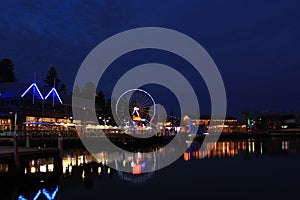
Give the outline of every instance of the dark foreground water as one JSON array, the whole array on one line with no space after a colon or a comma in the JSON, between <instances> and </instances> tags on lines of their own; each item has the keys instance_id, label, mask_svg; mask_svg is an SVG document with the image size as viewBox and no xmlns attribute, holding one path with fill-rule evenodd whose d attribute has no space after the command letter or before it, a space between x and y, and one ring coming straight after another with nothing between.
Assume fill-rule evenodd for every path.
<instances>
[{"instance_id":1,"label":"dark foreground water","mask_svg":"<svg viewBox=\"0 0 300 200\"><path fill-rule=\"evenodd\" d=\"M199 151L197 143L193 144L191 148L186 151L181 158L168 167L152 173L140 174L147 166L152 165L151 158L144 158L142 152L138 158L127 157L120 161L122 166L132 168L132 173L122 173L101 164L110 161L106 159L106 152L101 152L97 160L91 156L84 149L68 149L63 152L62 159L48 158L23 161L21 174L17 176L11 172L10 163L1 160L0 169L0 199L71 199L133 199L177 199L181 198L186 199L298 199L300 195L300 137L274 137L261 139L226 139L212 145L213 150L203 159L198 159L204 152Z\"/></svg>"}]
</instances>

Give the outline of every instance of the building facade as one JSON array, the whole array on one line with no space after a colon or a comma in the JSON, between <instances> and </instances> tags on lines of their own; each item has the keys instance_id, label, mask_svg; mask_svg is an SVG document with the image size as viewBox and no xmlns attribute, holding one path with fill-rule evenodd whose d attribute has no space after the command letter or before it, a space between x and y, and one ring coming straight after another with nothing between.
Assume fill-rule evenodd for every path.
<instances>
[{"instance_id":1,"label":"building facade","mask_svg":"<svg viewBox=\"0 0 300 200\"><path fill-rule=\"evenodd\" d=\"M73 123L72 116L71 102L70 99L72 98L65 95L60 95L55 88L41 89L37 83L17 83L0 83L0 131L8 133L16 129L18 133L23 133L24 131L35 130L54 129L59 127L58 124L65 125L59 128L64 129L68 124Z\"/></svg>"}]
</instances>

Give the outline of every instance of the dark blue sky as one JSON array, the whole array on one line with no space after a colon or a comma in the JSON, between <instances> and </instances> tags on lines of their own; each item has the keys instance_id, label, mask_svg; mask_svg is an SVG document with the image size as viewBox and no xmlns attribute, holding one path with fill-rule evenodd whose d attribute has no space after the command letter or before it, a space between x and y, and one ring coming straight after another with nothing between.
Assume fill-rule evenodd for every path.
<instances>
[{"instance_id":1,"label":"dark blue sky","mask_svg":"<svg viewBox=\"0 0 300 200\"><path fill-rule=\"evenodd\" d=\"M185 33L199 42L210 54L219 68L224 80L228 99L228 113L238 117L240 110L260 111L273 110L285 111L294 110L300 110L300 93L299 88L300 62L300 1L294 0L273 0L267 1L255 0L251 1L239 0L232 0L228 1L220 0L178 1L173 0L161 1L142 1L136 0L128 1L94 0L68 1L64 2L56 1L16 1L2 2L0 9L0 58L11 58L15 66L15 73L18 81L32 81L34 70L37 75L37 80L41 83L51 65L56 67L60 77L70 90L73 85L74 78L78 68L85 57L94 47L109 36L128 29L147 26L155 26L169 28ZM161 57L161 62L171 66L176 65L175 58L167 55ZM116 65L115 70L122 71L122 65ZM142 63L143 55L139 57L137 63ZM154 58L157 53L151 53L149 57ZM185 73L193 79L193 73ZM109 84L104 90L109 90ZM128 63L133 61L127 58Z\"/></svg>"}]
</instances>

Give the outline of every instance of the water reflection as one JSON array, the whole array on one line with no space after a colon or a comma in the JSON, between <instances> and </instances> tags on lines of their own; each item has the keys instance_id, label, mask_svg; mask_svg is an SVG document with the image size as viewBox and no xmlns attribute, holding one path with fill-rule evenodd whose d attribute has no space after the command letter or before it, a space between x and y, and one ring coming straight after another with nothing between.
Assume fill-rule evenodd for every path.
<instances>
[{"instance_id":1,"label":"water reflection","mask_svg":"<svg viewBox=\"0 0 300 200\"><path fill-rule=\"evenodd\" d=\"M8 173L8 171L9 165L6 163L0 163L0 174L3 173Z\"/></svg>"},{"instance_id":2,"label":"water reflection","mask_svg":"<svg viewBox=\"0 0 300 200\"><path fill-rule=\"evenodd\" d=\"M90 177L95 175L100 176L104 175L106 176L110 176L115 173L123 180L137 183L141 183L147 180L151 177L153 173L149 173L143 174L146 170L150 171L154 171L155 167L156 159L154 153L154 157L145 157L145 154L140 152L136 154L121 155L116 158L114 153L110 152L99 152L95 158L85 150L81 149L82 150L71 150L63 153L62 164L62 171L64 176L70 176L79 177L83 181L87 180ZM132 173L123 173L124 169L130 170ZM108 167L110 166L114 166L114 168ZM111 154L114 155L112 158Z\"/></svg>"},{"instance_id":3,"label":"water reflection","mask_svg":"<svg viewBox=\"0 0 300 200\"><path fill-rule=\"evenodd\" d=\"M33 159L21 162L20 172L18 176L14 174L12 168L12 163L8 162L4 162L0 163L1 188L4 192L0 194L0 199L50 199L59 198L62 192L58 188L84 184L85 189L91 189L100 181L104 182L111 178L139 184L147 182L157 176L158 172L142 173L146 171L154 171L159 163L160 160L172 155L176 150L156 147L158 152L147 156L142 152L135 154L120 154L111 156L115 152L98 152L96 158L83 148L77 149L70 149L63 151L60 158L45 158ZM268 156L294 155L300 152L300 138L286 138L280 137L276 138L254 139L233 139L223 140L216 143L206 143L206 149L211 149L211 151L204 150L200 150L201 142L193 142L183 155L177 162L197 160L203 157L205 159L222 158L231 159L236 158L241 159L255 157L263 159L263 157ZM18 177L18 181L10 181L12 184L6 184L7 180L16 180L15 177ZM125 169L132 173L126 173L120 172ZM179 172L183 172L185 168L178 168ZM113 166L114 168L108 167Z\"/></svg>"},{"instance_id":4,"label":"water reflection","mask_svg":"<svg viewBox=\"0 0 300 200\"><path fill-rule=\"evenodd\" d=\"M46 158L33 160L29 160L27 165L24 168L24 174L31 173L31 174L38 173L44 173L53 172L54 170L54 159L53 157L51 158Z\"/></svg>"},{"instance_id":5,"label":"water reflection","mask_svg":"<svg viewBox=\"0 0 300 200\"><path fill-rule=\"evenodd\" d=\"M200 148L202 144L195 142L191 143L190 147L185 151L182 158L186 161L193 159L208 158L228 158L237 156L242 155L257 155L264 156L273 155L295 154L299 152L298 149L300 150L300 138L268 138L266 139L253 139L233 140L219 141L216 143L211 143L203 144L206 148L204 149L211 149L211 151L203 150L201 152Z\"/></svg>"},{"instance_id":6,"label":"water reflection","mask_svg":"<svg viewBox=\"0 0 300 200\"><path fill-rule=\"evenodd\" d=\"M53 192L48 191L46 188L41 189L43 190L38 190L33 196L33 197L34 198L30 197L31 195L29 197L24 197L26 196L20 195L18 198L18 200L32 200L30 199L36 200L41 198L45 199L45 198L49 200L53 200L55 199L58 192L58 187L57 185Z\"/></svg>"},{"instance_id":7,"label":"water reflection","mask_svg":"<svg viewBox=\"0 0 300 200\"><path fill-rule=\"evenodd\" d=\"M216 143L207 143L202 145L205 145L205 150L200 150L201 145L197 142L195 142L191 143L190 148L186 150L183 156L183 160L187 161L191 159L210 158L216 158L233 157L237 155L241 152L246 152L247 150L249 154L254 154L256 151L256 144L254 139L247 139L249 140L237 141L220 141ZM262 146L259 148L261 149L260 153L262 154ZM212 150L207 150L207 149L211 149Z\"/></svg>"}]
</instances>

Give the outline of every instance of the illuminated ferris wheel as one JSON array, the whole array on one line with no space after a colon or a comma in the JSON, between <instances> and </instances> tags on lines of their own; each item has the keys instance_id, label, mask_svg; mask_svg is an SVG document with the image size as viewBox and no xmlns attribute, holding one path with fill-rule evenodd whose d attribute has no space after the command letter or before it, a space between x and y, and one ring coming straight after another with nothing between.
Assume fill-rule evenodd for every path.
<instances>
[{"instance_id":1,"label":"illuminated ferris wheel","mask_svg":"<svg viewBox=\"0 0 300 200\"><path fill-rule=\"evenodd\" d=\"M146 126L150 124L150 123L153 119L156 111L155 108L155 102L151 95L147 92L141 89L130 89L123 93L118 99L116 105L116 114L118 118L120 121L125 123L132 122L134 126Z\"/></svg>"}]
</instances>

